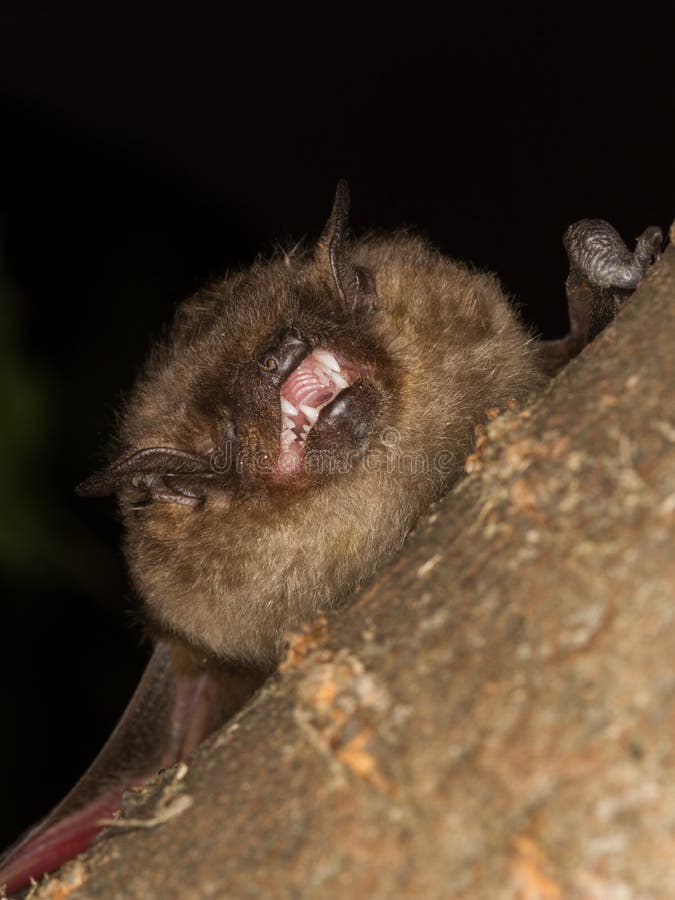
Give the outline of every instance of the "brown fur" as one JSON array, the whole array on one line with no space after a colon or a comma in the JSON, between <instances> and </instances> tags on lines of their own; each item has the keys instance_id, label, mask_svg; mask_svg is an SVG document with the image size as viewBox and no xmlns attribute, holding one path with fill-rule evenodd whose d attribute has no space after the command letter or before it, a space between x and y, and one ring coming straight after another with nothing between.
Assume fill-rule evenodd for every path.
<instances>
[{"instance_id":1,"label":"brown fur","mask_svg":"<svg viewBox=\"0 0 675 900\"><path fill-rule=\"evenodd\" d=\"M541 381L528 338L493 275L478 273L440 255L422 239L401 233L349 242L340 234L340 264L349 268L332 278L327 258L328 232L314 254L297 254L256 263L249 271L230 275L184 303L167 340L155 349L124 415L118 450L123 457L150 446L172 447L207 456L218 450L221 431L235 420L240 450L274 452L280 417L260 386L254 361L284 327L295 327L317 347L326 347L358 362L373 365L374 417L366 450L349 471L322 478L299 477L279 486L247 469L196 504L152 502L139 506L135 491L120 491L126 533L125 552L136 589L155 628L228 661L268 669L277 663L284 633L320 610L335 606L399 546L421 512L457 478L487 410L527 396ZM343 317L335 314L336 277L347 281L356 270L367 270L377 298L375 312ZM443 453L443 470L410 471L410 465L390 466L392 438L396 465L408 458L433 461Z\"/></svg>"}]
</instances>

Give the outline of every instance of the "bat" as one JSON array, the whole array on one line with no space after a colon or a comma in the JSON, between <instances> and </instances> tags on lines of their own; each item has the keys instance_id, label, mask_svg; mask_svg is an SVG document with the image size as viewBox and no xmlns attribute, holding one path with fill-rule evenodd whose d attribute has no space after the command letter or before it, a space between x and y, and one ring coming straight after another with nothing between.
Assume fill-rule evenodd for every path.
<instances>
[{"instance_id":1,"label":"bat","mask_svg":"<svg viewBox=\"0 0 675 900\"><path fill-rule=\"evenodd\" d=\"M77 487L82 496L116 495L125 527L124 552L156 650L120 723L89 770L57 808L11 848L0 862L0 881L13 891L84 849L117 806L124 788L144 781L184 756L245 703L279 662L287 633L318 613L338 606L400 546L419 515L461 475L478 424L485 421L489 409L527 400L606 323L660 253L662 234L656 227L645 230L632 254L612 227L600 220L584 220L568 228L564 239L570 262L567 290L571 331L559 341L535 341L513 312L496 278L442 256L420 237L404 231L352 239L348 228L349 190L340 181L327 225L314 247L261 260L202 289L180 307L168 337L154 348L124 411L108 464Z\"/></svg>"}]
</instances>

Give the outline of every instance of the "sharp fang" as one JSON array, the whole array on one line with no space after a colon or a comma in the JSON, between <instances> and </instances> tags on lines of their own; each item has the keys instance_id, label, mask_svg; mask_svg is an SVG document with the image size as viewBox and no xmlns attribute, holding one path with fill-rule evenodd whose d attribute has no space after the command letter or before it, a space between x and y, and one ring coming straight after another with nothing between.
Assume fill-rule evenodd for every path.
<instances>
[{"instance_id":1,"label":"sharp fang","mask_svg":"<svg viewBox=\"0 0 675 900\"><path fill-rule=\"evenodd\" d=\"M289 400L282 396L281 397L281 406L282 412L290 416L297 416L298 411Z\"/></svg>"},{"instance_id":2,"label":"sharp fang","mask_svg":"<svg viewBox=\"0 0 675 900\"><path fill-rule=\"evenodd\" d=\"M334 372L340 373L341 369L340 366L334 356L330 352L323 350L318 350L313 353L314 358L321 362Z\"/></svg>"},{"instance_id":3,"label":"sharp fang","mask_svg":"<svg viewBox=\"0 0 675 900\"><path fill-rule=\"evenodd\" d=\"M349 386L349 382L341 375L336 373L331 373L332 380L335 385L339 390L343 390Z\"/></svg>"},{"instance_id":4,"label":"sharp fang","mask_svg":"<svg viewBox=\"0 0 675 900\"><path fill-rule=\"evenodd\" d=\"M295 424L291 418L287 416L282 416L282 425L284 430L290 430L294 428Z\"/></svg>"},{"instance_id":5,"label":"sharp fang","mask_svg":"<svg viewBox=\"0 0 675 900\"><path fill-rule=\"evenodd\" d=\"M304 405L300 405L300 410L307 418L310 424L314 424L317 420L319 415L319 411L312 407Z\"/></svg>"}]
</instances>

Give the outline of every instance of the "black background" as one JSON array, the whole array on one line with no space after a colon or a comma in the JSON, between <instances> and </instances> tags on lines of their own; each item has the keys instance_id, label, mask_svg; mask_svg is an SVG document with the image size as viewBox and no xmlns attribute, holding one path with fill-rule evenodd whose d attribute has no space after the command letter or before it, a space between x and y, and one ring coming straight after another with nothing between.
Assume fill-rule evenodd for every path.
<instances>
[{"instance_id":1,"label":"black background","mask_svg":"<svg viewBox=\"0 0 675 900\"><path fill-rule=\"evenodd\" d=\"M180 300L206 279L291 239L316 236L326 219L337 177L350 179L354 229L416 225L446 252L498 272L534 329L553 337L565 331L563 230L585 215L609 218L630 242L649 223L667 228L673 213L674 161L673 57L669 30L647 6L623 19L608 6L559 16L551 5L543 17L475 4L460 13L440 4L173 5L145 0L108 4L27 2L5 9L0 22L0 110L1 114L0 243L4 273L4 354L21 373L3 390L28 421L17 441L5 421L0 525L8 551L3 553L0 713L0 845L47 810L91 759L124 706L146 655L118 548L119 536L112 503L78 501L71 490L96 464L118 406L152 338Z\"/></svg>"}]
</instances>

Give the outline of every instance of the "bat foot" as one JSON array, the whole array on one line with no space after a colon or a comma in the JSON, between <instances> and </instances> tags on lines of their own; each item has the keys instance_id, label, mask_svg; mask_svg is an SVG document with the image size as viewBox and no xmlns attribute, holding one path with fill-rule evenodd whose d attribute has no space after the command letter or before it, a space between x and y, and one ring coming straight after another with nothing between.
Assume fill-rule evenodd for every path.
<instances>
[{"instance_id":1,"label":"bat foot","mask_svg":"<svg viewBox=\"0 0 675 900\"><path fill-rule=\"evenodd\" d=\"M637 240L635 251L631 253L618 233L608 222L598 219L586 219L575 223L566 230L563 241L569 259L571 272L576 272L596 288L608 290L633 291L642 279L651 265L660 257L663 235L660 228L653 226L646 229Z\"/></svg>"},{"instance_id":2,"label":"bat foot","mask_svg":"<svg viewBox=\"0 0 675 900\"><path fill-rule=\"evenodd\" d=\"M541 360L544 370L553 375L575 356L614 318L625 301L634 291L653 263L660 258L664 236L660 228L651 226L644 230L637 240L635 250L629 251L621 236L608 222L598 219L585 219L575 223L566 230L563 240L570 264L570 271L566 284L570 330L563 339L541 342Z\"/></svg>"}]
</instances>

